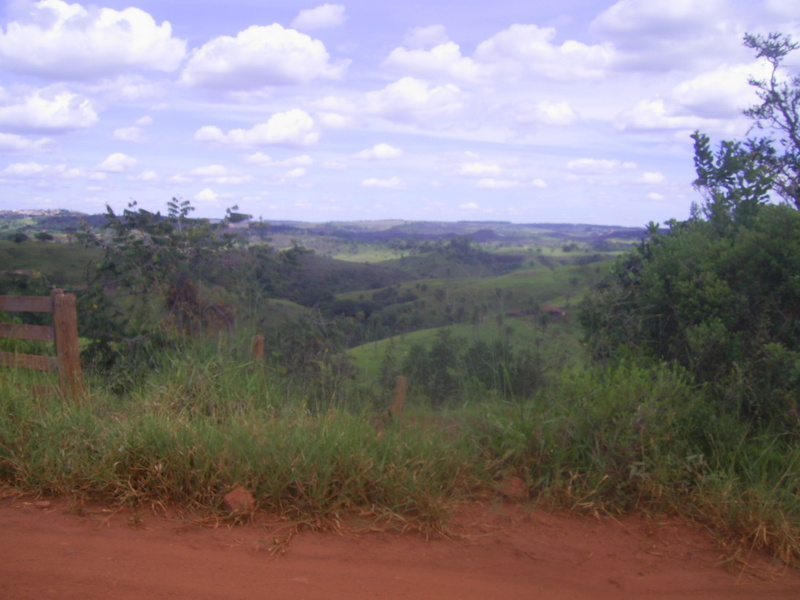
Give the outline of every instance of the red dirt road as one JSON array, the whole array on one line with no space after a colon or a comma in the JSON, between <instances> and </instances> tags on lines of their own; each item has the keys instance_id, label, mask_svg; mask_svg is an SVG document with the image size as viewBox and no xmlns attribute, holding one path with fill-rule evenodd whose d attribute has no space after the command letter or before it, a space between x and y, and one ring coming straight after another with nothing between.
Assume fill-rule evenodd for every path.
<instances>
[{"instance_id":1,"label":"red dirt road","mask_svg":"<svg viewBox=\"0 0 800 600\"><path fill-rule=\"evenodd\" d=\"M109 512L96 507L73 515L65 502L35 503L29 499L0 499L0 598L11 600L81 599L134 600L190 599L194 600L313 599L338 600L448 599L604 600L693 598L705 600L744 599L797 600L800 596L800 574L763 557L749 556L744 563L720 566L720 554L709 535L671 520L656 522L635 518L623 520L565 517L509 505L473 506L459 514L452 539L427 540L412 534L369 533L342 535L302 532L286 543L287 523L254 523L244 526L208 526L149 513Z\"/></svg>"}]
</instances>

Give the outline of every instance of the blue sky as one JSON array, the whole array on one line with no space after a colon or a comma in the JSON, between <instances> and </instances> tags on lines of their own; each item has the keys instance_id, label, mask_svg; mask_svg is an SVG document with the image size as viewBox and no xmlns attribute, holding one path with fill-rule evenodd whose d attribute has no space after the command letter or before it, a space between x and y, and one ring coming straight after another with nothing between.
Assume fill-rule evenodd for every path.
<instances>
[{"instance_id":1,"label":"blue sky","mask_svg":"<svg viewBox=\"0 0 800 600\"><path fill-rule=\"evenodd\" d=\"M444 0L318 2L257 0L107 0L96 5L55 0L7 0L0 19L0 209L65 208L91 213L103 212L107 204L119 211L134 199L141 207L162 211L170 197L191 200L198 216L219 217L231 206L265 220L341 221L383 219L593 223L637 226L686 216L694 200L691 133L698 128L716 140L744 137L750 125L740 112L756 100L747 79L767 72L741 44L744 33L785 32L800 40L800 3L793 0L565 0L553 3L501 0L489 4ZM786 67L797 73L800 56L792 56Z\"/></svg>"}]
</instances>

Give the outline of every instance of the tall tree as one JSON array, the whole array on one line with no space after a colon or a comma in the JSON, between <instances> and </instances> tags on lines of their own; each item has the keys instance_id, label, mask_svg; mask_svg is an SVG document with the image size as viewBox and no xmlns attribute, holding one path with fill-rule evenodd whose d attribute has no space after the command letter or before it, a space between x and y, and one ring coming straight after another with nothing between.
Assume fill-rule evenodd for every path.
<instances>
[{"instance_id":1,"label":"tall tree","mask_svg":"<svg viewBox=\"0 0 800 600\"><path fill-rule=\"evenodd\" d=\"M787 80L780 66L788 53L798 48L787 36L773 34L763 37L746 35L744 43L772 62L772 76L768 81L751 80L762 102L745 113L754 119L754 127L771 135L742 141L724 141L714 150L707 135L695 133L696 186L706 201L702 207L694 206L689 221L672 221L666 233L651 222L646 239L617 262L611 274L585 301L580 314L594 355L601 360L645 356L680 363L699 381L709 386L725 406L738 406L743 413L760 420L794 414L800 394L800 215L797 189L799 140L797 114L800 78ZM782 198L778 206L771 200Z\"/></svg>"},{"instance_id":2,"label":"tall tree","mask_svg":"<svg viewBox=\"0 0 800 600\"><path fill-rule=\"evenodd\" d=\"M768 137L760 140L762 162L773 170L775 191L788 203L800 209L800 75L788 76L785 72L783 65L786 56L800 47L790 36L779 33L771 33L766 36L747 34L744 39L744 45L756 51L757 58L765 58L771 66L769 79L750 78L750 84L756 89L760 102L745 111L745 115L753 119L755 128L768 132Z\"/></svg>"}]
</instances>

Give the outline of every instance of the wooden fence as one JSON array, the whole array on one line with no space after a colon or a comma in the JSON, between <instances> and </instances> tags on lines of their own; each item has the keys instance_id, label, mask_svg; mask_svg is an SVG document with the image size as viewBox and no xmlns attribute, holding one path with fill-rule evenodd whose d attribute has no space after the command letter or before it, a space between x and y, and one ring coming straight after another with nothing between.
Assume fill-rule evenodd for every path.
<instances>
[{"instance_id":1,"label":"wooden fence","mask_svg":"<svg viewBox=\"0 0 800 600\"><path fill-rule=\"evenodd\" d=\"M0 323L0 337L50 342L55 343L56 357L4 352L0 352L0 366L58 372L61 394L68 398L79 399L84 396L85 390L78 344L76 299L74 294L64 294L62 290L54 289L49 297L29 296L0 296L0 312L28 312L51 313L53 317L53 326L24 325Z\"/></svg>"}]
</instances>

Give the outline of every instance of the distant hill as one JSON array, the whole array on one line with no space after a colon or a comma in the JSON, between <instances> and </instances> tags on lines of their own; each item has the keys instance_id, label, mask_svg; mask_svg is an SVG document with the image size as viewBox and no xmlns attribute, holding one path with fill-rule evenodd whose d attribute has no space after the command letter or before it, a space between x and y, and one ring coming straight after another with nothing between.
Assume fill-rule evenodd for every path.
<instances>
[{"instance_id":1,"label":"distant hill","mask_svg":"<svg viewBox=\"0 0 800 600\"><path fill-rule=\"evenodd\" d=\"M99 227L105 223L105 216L101 214L91 215L81 212L63 209L26 209L22 210L0 210L0 231L34 231L67 232L78 228L83 221L94 227Z\"/></svg>"},{"instance_id":2,"label":"distant hill","mask_svg":"<svg viewBox=\"0 0 800 600\"><path fill-rule=\"evenodd\" d=\"M299 239L305 236L324 236L366 242L384 242L409 239L428 240L445 239L457 236L468 236L477 242L523 243L532 238L552 238L567 241L593 242L613 239L637 241L645 235L645 228L583 224L519 224L497 221L462 221L454 222L432 221L391 221L329 222L321 224L279 220L269 222L266 235L295 235Z\"/></svg>"},{"instance_id":3,"label":"distant hill","mask_svg":"<svg viewBox=\"0 0 800 600\"><path fill-rule=\"evenodd\" d=\"M365 243L384 243L409 240L427 241L466 236L479 243L494 243L508 245L522 245L549 240L552 245L567 242L583 242L597 245L613 239L616 243L635 242L645 235L645 228L586 224L538 223L519 224L503 221L413 221L397 220L349 221L319 223L283 220L243 223L236 225L237 231L259 236L274 237L278 246L290 245L288 240L295 240L302 245L315 246L308 240L318 238ZM92 215L65 209L0 210L0 231L48 231L53 233L74 231L83 221L93 227L101 227L105 222L105 214Z\"/></svg>"}]
</instances>

